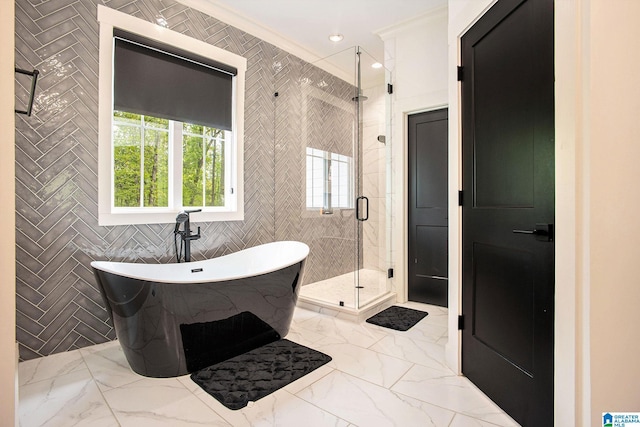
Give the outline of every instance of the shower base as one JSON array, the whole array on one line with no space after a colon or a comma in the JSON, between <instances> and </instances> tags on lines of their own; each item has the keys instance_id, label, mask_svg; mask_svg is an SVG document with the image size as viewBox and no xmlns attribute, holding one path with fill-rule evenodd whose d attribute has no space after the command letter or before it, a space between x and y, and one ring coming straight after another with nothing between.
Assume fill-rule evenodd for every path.
<instances>
[{"instance_id":1,"label":"shower base","mask_svg":"<svg viewBox=\"0 0 640 427\"><path fill-rule=\"evenodd\" d=\"M365 320L368 316L392 305L396 299L396 294L388 291L386 272L369 269L360 269L359 274L359 282L361 287L358 292L359 308L356 310L356 293L354 277L355 271L328 279L305 285L301 288L297 305L303 308L324 313L334 312L341 317L356 321Z\"/></svg>"}]
</instances>

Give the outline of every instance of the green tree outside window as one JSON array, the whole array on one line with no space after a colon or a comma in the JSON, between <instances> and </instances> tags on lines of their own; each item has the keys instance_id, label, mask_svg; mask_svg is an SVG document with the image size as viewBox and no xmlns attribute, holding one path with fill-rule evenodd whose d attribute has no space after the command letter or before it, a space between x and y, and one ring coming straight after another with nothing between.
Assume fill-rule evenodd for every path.
<instances>
[{"instance_id":1,"label":"green tree outside window","mask_svg":"<svg viewBox=\"0 0 640 427\"><path fill-rule=\"evenodd\" d=\"M170 174L170 120L118 111L114 111L113 132L114 178L114 207L168 207L170 198L169 178ZM200 125L175 122L183 128L180 134L182 141L182 206L189 207L224 206L225 180L225 131Z\"/></svg>"}]
</instances>

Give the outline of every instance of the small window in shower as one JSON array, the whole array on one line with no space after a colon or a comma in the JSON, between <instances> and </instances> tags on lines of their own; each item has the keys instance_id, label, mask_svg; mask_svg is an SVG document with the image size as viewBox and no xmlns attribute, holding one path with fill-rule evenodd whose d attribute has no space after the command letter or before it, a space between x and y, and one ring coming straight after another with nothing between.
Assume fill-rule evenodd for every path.
<instances>
[{"instance_id":1,"label":"small window in shower","mask_svg":"<svg viewBox=\"0 0 640 427\"><path fill-rule=\"evenodd\" d=\"M353 208L353 184L352 175L353 161L352 157L340 154L307 147L306 152L306 208L312 210L319 210L324 214L331 214L333 210L342 208L347 209Z\"/></svg>"}]
</instances>

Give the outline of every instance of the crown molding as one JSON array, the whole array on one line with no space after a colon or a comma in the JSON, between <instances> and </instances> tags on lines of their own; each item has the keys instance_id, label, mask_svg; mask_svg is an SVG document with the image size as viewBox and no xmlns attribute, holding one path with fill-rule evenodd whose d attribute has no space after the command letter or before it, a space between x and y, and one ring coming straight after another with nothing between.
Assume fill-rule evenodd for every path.
<instances>
[{"instance_id":1,"label":"crown molding","mask_svg":"<svg viewBox=\"0 0 640 427\"><path fill-rule=\"evenodd\" d=\"M374 31L374 34L378 35L383 41L393 37L399 33L424 25L435 20L444 19L448 19L448 6L446 3L445 5L434 8L425 13L390 26L384 27L378 30Z\"/></svg>"}]
</instances>

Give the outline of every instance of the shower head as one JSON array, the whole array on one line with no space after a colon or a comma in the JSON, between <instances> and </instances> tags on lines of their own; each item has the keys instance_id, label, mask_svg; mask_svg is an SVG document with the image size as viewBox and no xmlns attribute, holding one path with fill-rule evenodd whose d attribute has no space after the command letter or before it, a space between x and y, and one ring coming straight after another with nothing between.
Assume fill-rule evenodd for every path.
<instances>
[{"instance_id":1,"label":"shower head","mask_svg":"<svg viewBox=\"0 0 640 427\"><path fill-rule=\"evenodd\" d=\"M187 212L183 211L179 213L176 218L176 222L181 223L183 223L190 218Z\"/></svg>"},{"instance_id":2,"label":"shower head","mask_svg":"<svg viewBox=\"0 0 640 427\"><path fill-rule=\"evenodd\" d=\"M189 215L187 212L183 211L177 215L176 219L176 223L174 231L174 233L178 233L181 224L186 223L189 219Z\"/></svg>"}]
</instances>

